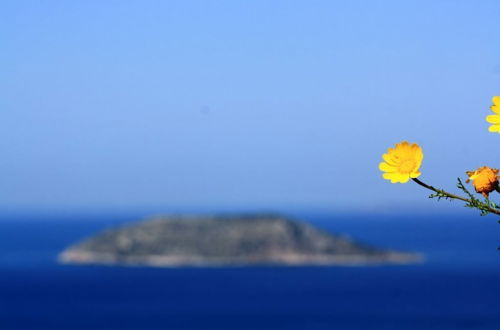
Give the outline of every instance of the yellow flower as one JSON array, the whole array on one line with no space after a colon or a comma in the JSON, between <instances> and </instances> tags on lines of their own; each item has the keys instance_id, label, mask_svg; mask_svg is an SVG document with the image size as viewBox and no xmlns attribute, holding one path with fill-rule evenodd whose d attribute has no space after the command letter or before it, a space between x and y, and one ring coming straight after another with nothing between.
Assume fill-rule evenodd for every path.
<instances>
[{"instance_id":1,"label":"yellow flower","mask_svg":"<svg viewBox=\"0 0 500 330\"><path fill-rule=\"evenodd\" d=\"M473 185L477 193L481 193L485 198L488 198L489 193L495 190L498 186L499 182L498 169L491 168L487 166L483 166L475 171L467 171L466 174L470 177L466 181L468 184L472 179Z\"/></svg>"},{"instance_id":2,"label":"yellow flower","mask_svg":"<svg viewBox=\"0 0 500 330\"><path fill-rule=\"evenodd\" d=\"M492 124L489 128L490 133L491 132L495 132L500 133L500 96L494 96L492 100L493 104L490 108L495 114L494 115L490 115L486 117L486 121Z\"/></svg>"},{"instance_id":3,"label":"yellow flower","mask_svg":"<svg viewBox=\"0 0 500 330\"><path fill-rule=\"evenodd\" d=\"M411 144L404 140L403 142L396 144L395 148L389 148L387 153L382 155L384 162L379 163L379 169L384 172L383 178L391 181L391 183L406 183L411 178L416 178L422 174L419 171L423 158L423 153L421 147L417 144Z\"/></svg>"}]
</instances>

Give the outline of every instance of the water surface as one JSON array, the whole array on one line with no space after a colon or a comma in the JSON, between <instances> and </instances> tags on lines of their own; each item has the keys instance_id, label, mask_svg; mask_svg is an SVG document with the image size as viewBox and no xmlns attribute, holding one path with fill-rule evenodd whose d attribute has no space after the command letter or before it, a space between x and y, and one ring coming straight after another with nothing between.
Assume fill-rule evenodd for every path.
<instances>
[{"instance_id":1,"label":"water surface","mask_svg":"<svg viewBox=\"0 0 500 330\"><path fill-rule=\"evenodd\" d=\"M13 217L0 219L0 330L61 329L138 329L262 329L489 329L500 329L500 252L495 249L500 243L500 227L493 218L482 218L474 214L458 216L357 216L304 213L295 214L327 230L346 232L351 236L370 243L426 253L428 260L425 265L361 267L268 267L246 268L183 268L173 269L58 265L55 260L57 253L67 245L98 230L131 220L134 216L93 216L47 218Z\"/></svg>"}]
</instances>

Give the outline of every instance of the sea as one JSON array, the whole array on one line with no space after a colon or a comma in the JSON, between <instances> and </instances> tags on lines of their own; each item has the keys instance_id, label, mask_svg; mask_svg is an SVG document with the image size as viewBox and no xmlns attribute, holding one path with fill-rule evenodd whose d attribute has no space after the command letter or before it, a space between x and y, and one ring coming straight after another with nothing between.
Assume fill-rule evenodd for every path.
<instances>
[{"instance_id":1,"label":"sea","mask_svg":"<svg viewBox=\"0 0 500 330\"><path fill-rule=\"evenodd\" d=\"M461 213L445 214L340 214L325 212L291 212L291 216L307 221L325 230L346 235L363 242L385 247L423 253L426 257L426 263L413 265L328 267L253 267L213 268L164 268L61 265L57 263L57 254L67 246L98 231L132 221L148 214L0 215L0 330L29 330L36 329L65 330L157 330L161 329L268 330L288 329L293 330L359 329L366 330L461 329L500 330L500 237L500 226L494 216L481 217L472 211L465 210Z\"/></svg>"}]
</instances>

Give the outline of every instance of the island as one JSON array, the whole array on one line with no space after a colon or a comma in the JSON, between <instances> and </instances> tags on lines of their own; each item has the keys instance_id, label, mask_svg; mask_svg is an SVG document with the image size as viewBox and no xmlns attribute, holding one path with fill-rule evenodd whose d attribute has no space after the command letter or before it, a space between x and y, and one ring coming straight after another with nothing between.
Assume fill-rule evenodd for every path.
<instances>
[{"instance_id":1,"label":"island","mask_svg":"<svg viewBox=\"0 0 500 330\"><path fill-rule=\"evenodd\" d=\"M250 214L233 216L178 216L158 217L119 227L106 230L71 246L59 254L59 262L66 264L87 264L170 267L195 266L245 266L268 265L297 266L312 265L351 265L407 264L421 262L423 257L419 254L384 249L357 242L344 235L333 234L303 222L277 215Z\"/></svg>"}]
</instances>

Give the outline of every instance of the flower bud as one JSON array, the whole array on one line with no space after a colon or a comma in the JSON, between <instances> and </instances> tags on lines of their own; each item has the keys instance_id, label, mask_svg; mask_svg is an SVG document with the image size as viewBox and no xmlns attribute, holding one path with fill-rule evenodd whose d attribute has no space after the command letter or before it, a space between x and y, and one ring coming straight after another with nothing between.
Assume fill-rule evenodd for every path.
<instances>
[{"instance_id":1,"label":"flower bud","mask_svg":"<svg viewBox=\"0 0 500 330\"><path fill-rule=\"evenodd\" d=\"M494 191L499 189L499 175L498 177L499 170L486 166L484 166L474 171L467 171L466 173L469 177L466 181L468 184L471 180L477 194L480 193L486 198L488 198L490 192Z\"/></svg>"}]
</instances>

